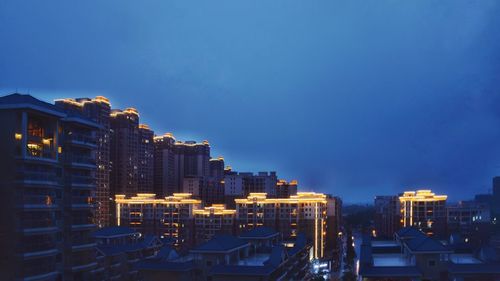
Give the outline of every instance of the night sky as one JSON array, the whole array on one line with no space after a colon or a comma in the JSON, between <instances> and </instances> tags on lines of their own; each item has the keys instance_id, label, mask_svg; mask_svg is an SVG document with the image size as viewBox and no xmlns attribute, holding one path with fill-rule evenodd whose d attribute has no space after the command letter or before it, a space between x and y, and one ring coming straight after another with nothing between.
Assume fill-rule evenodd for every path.
<instances>
[{"instance_id":1,"label":"night sky","mask_svg":"<svg viewBox=\"0 0 500 281\"><path fill-rule=\"evenodd\" d=\"M500 0L374 1L234 1L100 1L4 1L0 1L0 95L20 91L52 103L54 98L105 95L118 108L133 106L140 111L142 122L150 125L159 135L170 131L180 140L210 140L213 156L223 155L230 166L239 171L256 171L276 170L281 178L299 180L300 189L326 192L342 196L346 202L370 202L375 195L396 194L405 190L425 187L450 195L451 200L470 199L474 194L489 192L492 176L500 174Z\"/></svg>"}]
</instances>

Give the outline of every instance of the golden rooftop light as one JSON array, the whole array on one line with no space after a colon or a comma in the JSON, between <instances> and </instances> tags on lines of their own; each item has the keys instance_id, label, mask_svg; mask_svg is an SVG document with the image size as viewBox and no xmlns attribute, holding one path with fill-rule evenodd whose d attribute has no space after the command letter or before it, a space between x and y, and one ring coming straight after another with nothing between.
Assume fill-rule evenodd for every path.
<instances>
[{"instance_id":1,"label":"golden rooftop light","mask_svg":"<svg viewBox=\"0 0 500 281\"><path fill-rule=\"evenodd\" d=\"M193 214L198 215L208 215L212 214L217 215L232 215L236 213L236 209L226 209L224 204L213 204L212 206L203 208L204 209L197 209L193 210Z\"/></svg>"},{"instance_id":2,"label":"golden rooftop light","mask_svg":"<svg viewBox=\"0 0 500 281\"><path fill-rule=\"evenodd\" d=\"M146 124L139 124L139 128L141 129L145 129L150 130L150 127Z\"/></svg>"},{"instance_id":3,"label":"golden rooftop light","mask_svg":"<svg viewBox=\"0 0 500 281\"><path fill-rule=\"evenodd\" d=\"M426 190L409 191L405 191L402 196L398 197L401 202L408 201L444 201L447 199L447 195L437 195L430 190L424 189Z\"/></svg>"}]
</instances>

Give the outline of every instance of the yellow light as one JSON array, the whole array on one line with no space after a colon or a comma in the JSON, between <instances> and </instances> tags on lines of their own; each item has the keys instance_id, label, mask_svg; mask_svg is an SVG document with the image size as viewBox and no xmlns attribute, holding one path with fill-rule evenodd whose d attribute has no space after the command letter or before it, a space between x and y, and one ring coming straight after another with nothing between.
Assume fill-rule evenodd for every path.
<instances>
[{"instance_id":1,"label":"yellow light","mask_svg":"<svg viewBox=\"0 0 500 281\"><path fill-rule=\"evenodd\" d=\"M42 141L44 145L50 145L50 143L51 139L43 139Z\"/></svg>"},{"instance_id":2,"label":"yellow light","mask_svg":"<svg viewBox=\"0 0 500 281\"><path fill-rule=\"evenodd\" d=\"M21 140L22 138L22 134L18 133L15 133L15 139L17 140Z\"/></svg>"}]
</instances>

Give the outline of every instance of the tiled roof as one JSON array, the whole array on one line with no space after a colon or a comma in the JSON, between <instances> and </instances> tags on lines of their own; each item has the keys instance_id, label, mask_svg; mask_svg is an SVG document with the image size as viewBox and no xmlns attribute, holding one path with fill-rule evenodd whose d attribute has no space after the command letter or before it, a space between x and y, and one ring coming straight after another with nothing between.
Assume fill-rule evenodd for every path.
<instances>
[{"instance_id":1,"label":"tiled roof","mask_svg":"<svg viewBox=\"0 0 500 281\"><path fill-rule=\"evenodd\" d=\"M450 250L440 242L432 238L428 237L424 234L423 234L421 235L420 235L404 241L403 243L405 243L409 249L413 252L446 252Z\"/></svg>"},{"instance_id":2,"label":"tiled roof","mask_svg":"<svg viewBox=\"0 0 500 281\"><path fill-rule=\"evenodd\" d=\"M135 266L136 269L148 271L148 270L157 271L189 271L194 269L195 265L193 261L179 262L172 262L161 260L154 260L148 259L150 260L143 260L138 262Z\"/></svg>"},{"instance_id":3,"label":"tiled roof","mask_svg":"<svg viewBox=\"0 0 500 281\"><path fill-rule=\"evenodd\" d=\"M249 239L262 239L274 237L279 235L279 232L278 232L273 229L269 227L257 227L245 232L243 232L240 236L240 238Z\"/></svg>"},{"instance_id":4,"label":"tiled roof","mask_svg":"<svg viewBox=\"0 0 500 281\"><path fill-rule=\"evenodd\" d=\"M276 270L277 268L269 265L261 266L251 266L229 265L214 265L210 271L210 275L240 275L263 276L268 276Z\"/></svg>"},{"instance_id":5,"label":"tiled roof","mask_svg":"<svg viewBox=\"0 0 500 281\"><path fill-rule=\"evenodd\" d=\"M247 246L250 244L244 240L231 235L227 235L223 234L224 235L217 235L210 240L194 248L191 252L225 252L232 251L236 249L242 247Z\"/></svg>"},{"instance_id":6,"label":"tiled roof","mask_svg":"<svg viewBox=\"0 0 500 281\"><path fill-rule=\"evenodd\" d=\"M96 230L93 235L95 237L100 237L98 238L105 237L123 236L128 235L136 234L140 232L138 232L128 227L125 227L118 226L114 227L106 227Z\"/></svg>"},{"instance_id":7,"label":"tiled roof","mask_svg":"<svg viewBox=\"0 0 500 281\"><path fill-rule=\"evenodd\" d=\"M421 277L422 275L420 271L414 266L404 266L400 267L370 267L360 268L360 274L363 278L372 277Z\"/></svg>"},{"instance_id":8,"label":"tiled roof","mask_svg":"<svg viewBox=\"0 0 500 281\"><path fill-rule=\"evenodd\" d=\"M500 276L500 264L498 263L471 264L456 264L449 262L448 265L448 271L452 274L487 274L495 276Z\"/></svg>"}]
</instances>

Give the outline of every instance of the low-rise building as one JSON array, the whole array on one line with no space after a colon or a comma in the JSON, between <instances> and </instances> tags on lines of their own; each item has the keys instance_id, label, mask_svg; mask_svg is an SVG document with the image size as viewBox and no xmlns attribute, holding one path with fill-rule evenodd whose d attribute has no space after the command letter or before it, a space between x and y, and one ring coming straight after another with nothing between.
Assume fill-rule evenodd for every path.
<instances>
[{"instance_id":1,"label":"low-rise building","mask_svg":"<svg viewBox=\"0 0 500 281\"><path fill-rule=\"evenodd\" d=\"M431 281L448 280L459 280L470 281L475 280L496 281L500 275L500 264L498 258L489 248L484 248L474 251L457 251L452 247L427 235L416 228L406 227L395 233L394 240L374 240L369 236L365 236L362 243L360 253L359 276L363 281L382 280L427 280Z\"/></svg>"},{"instance_id":2,"label":"low-rise building","mask_svg":"<svg viewBox=\"0 0 500 281\"><path fill-rule=\"evenodd\" d=\"M138 280L136 265L139 261L155 257L163 245L157 237L150 235L143 236L139 232L127 227L106 227L98 230L94 233L94 237L97 243L98 261L99 270L93 280L124 280L129 281Z\"/></svg>"}]
</instances>

